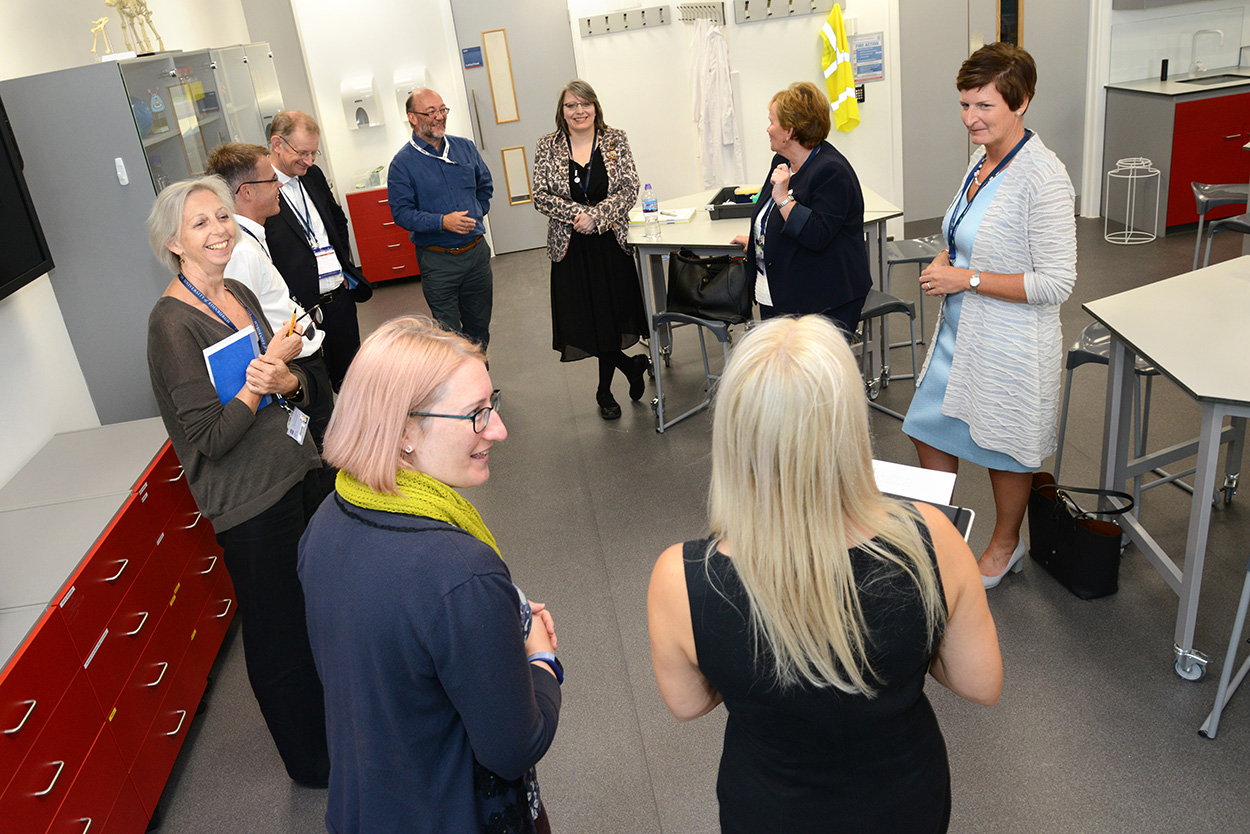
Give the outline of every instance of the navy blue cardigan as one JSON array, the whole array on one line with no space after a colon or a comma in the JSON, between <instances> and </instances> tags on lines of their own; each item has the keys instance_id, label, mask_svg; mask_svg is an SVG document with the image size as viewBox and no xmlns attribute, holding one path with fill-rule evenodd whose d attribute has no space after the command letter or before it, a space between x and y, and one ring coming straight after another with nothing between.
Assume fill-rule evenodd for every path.
<instances>
[{"instance_id":1,"label":"navy blue cardigan","mask_svg":"<svg viewBox=\"0 0 1250 834\"><path fill-rule=\"evenodd\" d=\"M863 229L864 199L858 179L848 160L826 140L820 143L789 182L796 201L787 221L774 208L765 228L764 251L769 290L776 314L799 314L820 313L866 296L872 282ZM747 265L753 288L757 271L754 243L756 218L773 187L766 177L752 220L751 242L746 249ZM768 170L769 174L787 159L775 154Z\"/></svg>"},{"instance_id":2,"label":"navy blue cardigan","mask_svg":"<svg viewBox=\"0 0 1250 834\"><path fill-rule=\"evenodd\" d=\"M331 767L326 824L331 834L424 834L477 831L482 774L474 762L507 780L518 780L548 749L556 730L561 699L555 676L527 662L518 597L505 564L493 550L461 529L429 518L364 509L348 504L333 492L315 513L300 543L298 572L305 594L310 642L324 689ZM529 821L522 787L514 796L494 799L512 806L510 815Z\"/></svg>"}]
</instances>

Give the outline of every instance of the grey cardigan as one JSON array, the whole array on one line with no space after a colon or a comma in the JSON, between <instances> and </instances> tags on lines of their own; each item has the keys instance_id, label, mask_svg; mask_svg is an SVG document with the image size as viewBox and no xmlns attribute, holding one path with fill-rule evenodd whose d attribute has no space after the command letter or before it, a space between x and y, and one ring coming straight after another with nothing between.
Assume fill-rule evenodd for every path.
<instances>
[{"instance_id":1,"label":"grey cardigan","mask_svg":"<svg viewBox=\"0 0 1250 834\"><path fill-rule=\"evenodd\" d=\"M253 518L273 505L309 471L320 467L320 457L314 440L308 435L301 446L286 434L287 412L274 402L254 413L236 397L222 406L207 371L203 349L229 336L232 331L224 323L178 299L162 295L149 316L147 352L150 376L158 408L199 510L210 520L218 533ZM228 278L225 283L239 301L255 313L268 339L273 335L255 296L243 285ZM309 385L302 369L293 364L289 368L307 390Z\"/></svg>"},{"instance_id":2,"label":"grey cardigan","mask_svg":"<svg viewBox=\"0 0 1250 834\"><path fill-rule=\"evenodd\" d=\"M970 260L972 269L1001 274L1023 273L1027 303L1013 303L965 292L953 358L942 414L967 422L973 440L984 448L1009 454L1023 465L1036 468L1055 450L1063 358L1059 306L1070 294L1076 279L1074 191L1063 163L1034 135L1000 176L1001 181L978 230ZM980 148L972 157L964 178L985 154ZM927 369L936 340L936 330L920 377Z\"/></svg>"}]
</instances>

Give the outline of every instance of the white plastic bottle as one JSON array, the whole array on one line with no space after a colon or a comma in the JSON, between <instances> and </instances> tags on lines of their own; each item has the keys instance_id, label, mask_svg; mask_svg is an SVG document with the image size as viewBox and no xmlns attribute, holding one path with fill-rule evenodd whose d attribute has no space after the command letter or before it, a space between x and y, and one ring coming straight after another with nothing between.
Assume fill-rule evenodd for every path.
<instances>
[{"instance_id":1,"label":"white plastic bottle","mask_svg":"<svg viewBox=\"0 0 1250 834\"><path fill-rule=\"evenodd\" d=\"M660 229L658 201L650 183L647 183L644 188L642 204L644 216L644 237L653 240L660 238Z\"/></svg>"}]
</instances>

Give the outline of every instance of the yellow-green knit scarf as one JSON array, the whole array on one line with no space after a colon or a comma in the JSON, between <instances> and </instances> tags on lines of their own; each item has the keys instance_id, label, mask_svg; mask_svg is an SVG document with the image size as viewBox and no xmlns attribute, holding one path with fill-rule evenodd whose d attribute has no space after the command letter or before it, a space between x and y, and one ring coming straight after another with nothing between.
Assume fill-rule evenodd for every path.
<instances>
[{"instance_id":1,"label":"yellow-green knit scarf","mask_svg":"<svg viewBox=\"0 0 1250 834\"><path fill-rule=\"evenodd\" d=\"M401 469L395 474L399 495L380 493L361 483L341 469L336 476L336 491L347 501L362 508L427 517L459 527L488 545L499 555L500 550L494 538L476 509L471 503L445 484L423 473Z\"/></svg>"}]
</instances>

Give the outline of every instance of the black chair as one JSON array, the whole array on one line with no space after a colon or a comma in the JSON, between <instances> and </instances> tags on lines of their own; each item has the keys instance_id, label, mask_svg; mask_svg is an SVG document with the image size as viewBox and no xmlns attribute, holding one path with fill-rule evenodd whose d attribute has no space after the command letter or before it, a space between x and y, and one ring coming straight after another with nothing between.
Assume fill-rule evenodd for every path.
<instances>
[{"instance_id":1,"label":"black chair","mask_svg":"<svg viewBox=\"0 0 1250 834\"><path fill-rule=\"evenodd\" d=\"M656 433L662 433L669 428L708 408L712 402L714 382L720 379L719 375L711 372L704 330L710 332L722 346L723 361L727 363L732 336L729 323L680 313L664 312L653 315L654 329L658 331L663 324L672 327L691 325L696 327L699 337L705 380L705 397L702 402L669 421L665 417L666 399L663 389L663 374L656 368L654 375L656 394L651 403L653 411L657 419Z\"/></svg>"},{"instance_id":2,"label":"black chair","mask_svg":"<svg viewBox=\"0 0 1250 834\"><path fill-rule=\"evenodd\" d=\"M890 379L915 379L919 369L916 357L915 322L916 312L915 304L871 288L860 313L862 364L861 371L865 385L870 407L900 420L904 419L904 415L876 403L881 390L888 387ZM910 337L909 343L913 370L910 374L891 376L889 360L890 345L884 334L885 317L892 314L905 314L908 318ZM880 371L876 377L869 377L869 354L873 352L870 346L873 339L873 323L877 318L882 320Z\"/></svg>"}]
</instances>

